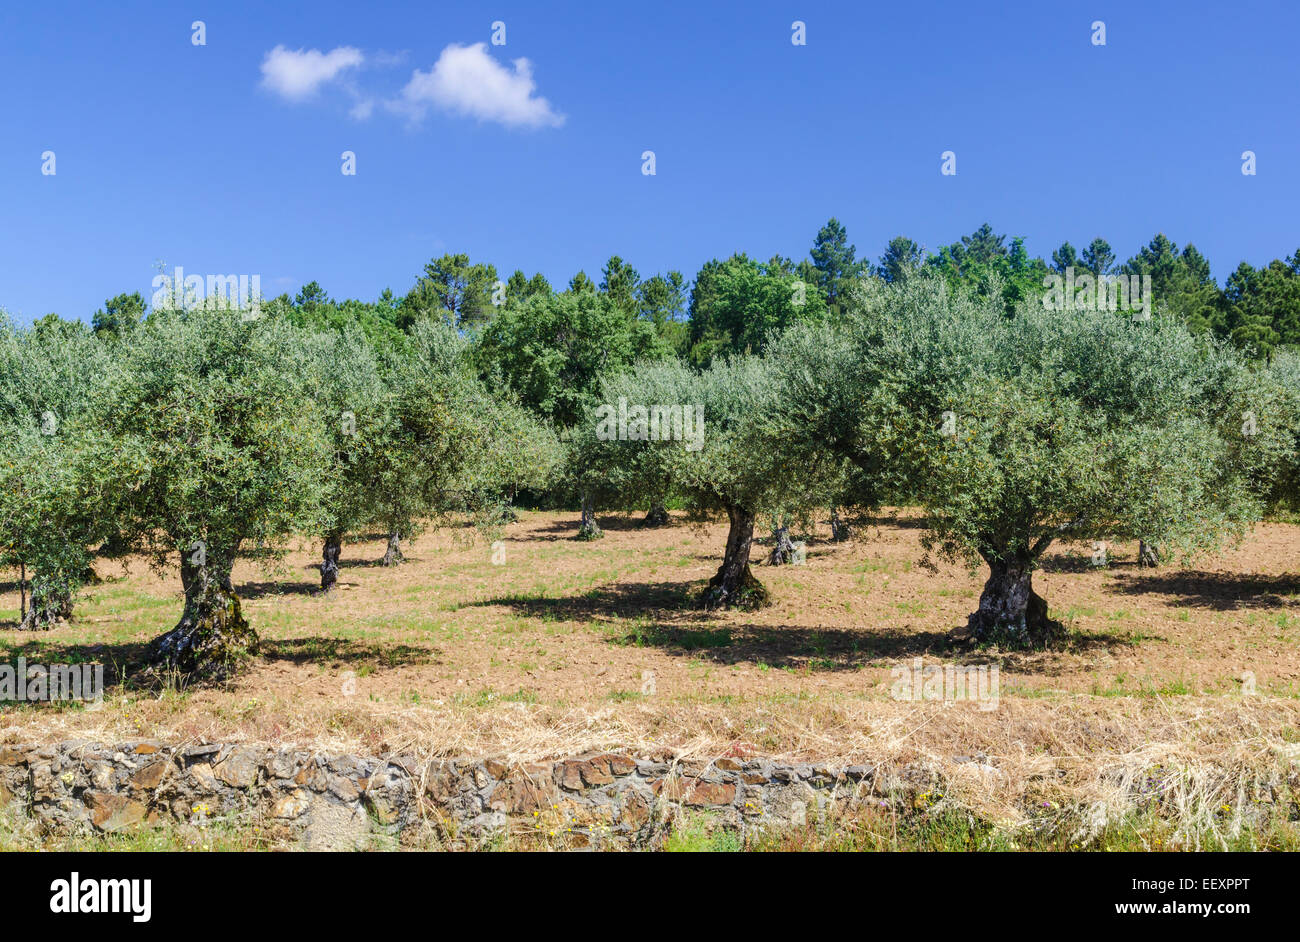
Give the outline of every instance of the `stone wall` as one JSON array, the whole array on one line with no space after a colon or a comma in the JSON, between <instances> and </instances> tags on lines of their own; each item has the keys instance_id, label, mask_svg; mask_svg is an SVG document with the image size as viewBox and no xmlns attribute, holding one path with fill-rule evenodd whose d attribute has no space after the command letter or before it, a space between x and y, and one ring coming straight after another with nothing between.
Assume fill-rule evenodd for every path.
<instances>
[{"instance_id":1,"label":"stone wall","mask_svg":"<svg viewBox=\"0 0 1300 942\"><path fill-rule=\"evenodd\" d=\"M720 758L711 762L682 761L667 753L645 757L616 753L594 753L558 761L518 764L495 760L422 760L410 755L363 757L240 744L171 746L148 741L116 745L71 741L42 746L0 745L0 805L27 816L44 832L108 831L178 822L200 825L215 821L263 827L270 838L316 849L416 846L475 847L507 835L520 843L601 849L654 847L663 837L667 824L682 808L707 812L723 825L743 829L758 826L800 824L832 802L857 803L880 795L873 767L783 764L761 759Z\"/></svg>"}]
</instances>

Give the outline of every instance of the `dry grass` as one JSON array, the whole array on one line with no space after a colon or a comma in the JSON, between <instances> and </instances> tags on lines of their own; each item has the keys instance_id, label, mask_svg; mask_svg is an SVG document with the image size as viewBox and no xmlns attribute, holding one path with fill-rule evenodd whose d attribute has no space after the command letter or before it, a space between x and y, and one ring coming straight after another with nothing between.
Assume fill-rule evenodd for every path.
<instances>
[{"instance_id":1,"label":"dry grass","mask_svg":"<svg viewBox=\"0 0 1300 942\"><path fill-rule=\"evenodd\" d=\"M501 756L520 761L572 755L588 749L672 750L689 759L753 754L850 764L870 761L895 775L932 776L947 801L1009 826L1049 826L1055 814L1083 829L1154 799L1198 834L1231 830L1255 808L1294 801L1285 785L1300 755L1299 583L1300 527L1264 524L1242 547L1189 569L1137 570L1132 547L1112 547L1109 569L1090 568L1091 547L1066 547L1050 557L1035 586L1072 630L1066 644L1046 652L977 651L948 638L977 599L982 577L958 567L921 570L918 522L906 515L862 530L851 544L812 543L806 567L755 568L777 601L762 613L702 613L689 602L715 568L724 533L718 525L641 530L631 521L609 518L604 541L575 543L573 516L530 512L506 534L506 565L493 565L491 547L448 532L429 534L408 550L412 562L393 570L374 566L383 545L373 538L347 545L342 590L325 599L313 594L315 548L299 547L273 570L252 559L240 562L235 581L266 646L251 672L226 688L159 692L115 686L98 709L8 707L0 716L0 739L72 738L287 742L322 750ZM39 638L0 628L0 657L50 663L96 659L123 668L179 614L179 585L134 563L126 572L110 566L80 602L78 621ZM997 665L1002 675L998 708L891 699L892 667L920 657L928 664ZM16 616L17 587L0 582L0 625Z\"/></svg>"}]
</instances>

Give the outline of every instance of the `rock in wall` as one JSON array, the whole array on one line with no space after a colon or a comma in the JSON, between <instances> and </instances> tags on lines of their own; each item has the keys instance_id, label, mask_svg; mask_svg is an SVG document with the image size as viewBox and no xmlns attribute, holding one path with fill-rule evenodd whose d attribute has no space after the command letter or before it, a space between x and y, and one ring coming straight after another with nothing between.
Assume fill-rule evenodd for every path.
<instances>
[{"instance_id":1,"label":"rock in wall","mask_svg":"<svg viewBox=\"0 0 1300 942\"><path fill-rule=\"evenodd\" d=\"M556 761L510 764L498 759L420 759L410 755L367 757L242 744L168 745L150 740L112 745L69 740L54 745L0 745L0 804L27 815L44 832L108 831L178 822L200 824L216 821L265 825L276 838L295 841L309 849L358 849L414 842L421 835L436 834L440 846L465 847L502 836L558 838L565 847L653 848L673 815L682 808L709 812L721 825L739 828L804 823L809 813L838 801L855 802L874 791L873 770L869 765L840 768L809 764L784 764L762 759L721 758L711 762L681 761L668 752L644 758L617 752L591 753Z\"/></svg>"}]
</instances>

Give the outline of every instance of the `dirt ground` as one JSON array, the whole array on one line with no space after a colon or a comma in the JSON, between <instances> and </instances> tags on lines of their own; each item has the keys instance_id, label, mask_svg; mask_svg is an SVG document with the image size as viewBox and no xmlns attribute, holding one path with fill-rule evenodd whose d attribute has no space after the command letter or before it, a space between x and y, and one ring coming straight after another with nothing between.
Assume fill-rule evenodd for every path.
<instances>
[{"instance_id":1,"label":"dirt ground","mask_svg":"<svg viewBox=\"0 0 1300 942\"><path fill-rule=\"evenodd\" d=\"M224 689L161 691L115 686L98 707L5 706L0 713L0 737L92 737L283 741L377 751L415 748L443 754L496 753L520 758L554 756L593 746L670 747L687 752L846 756L927 743L948 753L1087 749L1087 742L1135 751L1161 734L1181 742L1239 742L1263 728L1292 743L1300 720L1300 526L1263 523L1241 546L1186 568L1137 569L1135 544L1109 547L1107 568L1092 566L1092 547L1057 547L1034 584L1071 633L1052 651L1022 653L975 647L949 637L976 605L984 574L945 564L932 573L919 566L921 521L906 512L858 527L851 543L830 544L827 522L820 521L803 566L754 567L776 602L758 613L707 613L692 607L693 598L716 569L726 533L723 524L696 525L675 514L671 527L642 529L637 518L603 516L604 540L576 542L577 514L525 512L495 546L463 529L427 533L406 548L409 562L393 568L378 566L384 543L373 535L346 544L339 590L318 596L318 547L302 543L276 564L244 558L234 571L237 590L265 643L251 671ZM45 663L99 661L125 676L147 642L178 620L181 595L176 571L158 575L139 562L100 566L101 582L84 591L74 622L39 636L16 631L18 588L11 574L0 574L0 660ZM896 668L918 658L926 665L997 665L1001 678L997 704L900 702L890 695Z\"/></svg>"}]
</instances>

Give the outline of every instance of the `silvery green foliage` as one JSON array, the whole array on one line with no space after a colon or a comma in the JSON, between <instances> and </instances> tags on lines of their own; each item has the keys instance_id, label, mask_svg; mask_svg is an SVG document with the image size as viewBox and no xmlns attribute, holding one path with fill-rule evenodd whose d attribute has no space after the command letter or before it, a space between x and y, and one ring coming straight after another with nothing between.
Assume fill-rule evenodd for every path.
<instances>
[{"instance_id":1,"label":"silvery green foliage","mask_svg":"<svg viewBox=\"0 0 1300 942\"><path fill-rule=\"evenodd\" d=\"M309 367L304 377L313 388L309 395L318 403L333 456L325 467L322 529L327 533L347 533L376 520L376 508L373 489L379 435L387 426L388 393L378 357L360 329L349 327L339 332L330 331L303 335L304 355Z\"/></svg>"},{"instance_id":2,"label":"silvery green foliage","mask_svg":"<svg viewBox=\"0 0 1300 942\"><path fill-rule=\"evenodd\" d=\"M1106 311L1053 311L1029 302L1008 316L995 291L983 296L918 275L889 286L870 278L859 283L839 325L793 330L776 343L772 355L785 394L778 415L787 436L854 462L859 490L871 497L921 505L929 522L922 544L944 557L986 562L991 574L971 624L978 636L1037 642L1060 630L1029 583L1040 556L1056 541L1147 540L1175 558L1210 550L1239 535L1262 512L1264 482L1293 444L1289 408L1274 382L1251 371L1233 352L1164 315L1146 320Z\"/></svg>"},{"instance_id":3,"label":"silvery green foliage","mask_svg":"<svg viewBox=\"0 0 1300 942\"><path fill-rule=\"evenodd\" d=\"M1271 446L1272 451L1261 475L1261 488L1267 494L1269 505L1293 512L1300 508L1300 357L1294 350L1282 349L1275 353L1268 368L1259 372L1256 378L1260 388L1259 395L1265 400L1259 411L1265 425L1278 433L1260 439L1260 448Z\"/></svg>"},{"instance_id":4,"label":"silvery green foliage","mask_svg":"<svg viewBox=\"0 0 1300 942\"><path fill-rule=\"evenodd\" d=\"M705 419L703 446L698 452L671 448L667 453L676 490L683 494L690 505L702 509L724 509L731 504L759 514L799 513L824 501L824 477L827 467L822 455L784 437L777 415L777 405L783 393L773 379L770 363L761 357L745 356L714 364L694 379L696 395L687 401L703 403Z\"/></svg>"},{"instance_id":5,"label":"silvery green foliage","mask_svg":"<svg viewBox=\"0 0 1300 942\"><path fill-rule=\"evenodd\" d=\"M686 447L684 442L650 442L620 440L601 431L602 407L616 411L621 396L628 405L657 403L683 405L682 395L691 395L695 375L676 361L639 364L629 372L603 377L584 407L584 416L567 434L564 466L566 482L574 492L590 494L600 506L612 503L621 510L638 505L649 495L665 493L673 485L668 453Z\"/></svg>"},{"instance_id":6,"label":"silvery green foliage","mask_svg":"<svg viewBox=\"0 0 1300 942\"><path fill-rule=\"evenodd\" d=\"M1251 485L1277 429L1248 420L1261 408L1243 364L1227 349L1192 336L1183 324L1167 316L1141 321L1102 311L1052 311L1026 304L1009 320L990 325L972 359L976 365L945 390L954 434L936 433L943 415L917 416L908 450L923 475L916 488L931 518L932 543L947 554L972 552L997 558L1026 549L1036 558L1055 540L1148 540L1175 556L1207 551L1240 534L1262 512L1258 493Z\"/></svg>"},{"instance_id":7,"label":"silvery green foliage","mask_svg":"<svg viewBox=\"0 0 1300 942\"><path fill-rule=\"evenodd\" d=\"M584 466L598 468L614 489L625 492L672 493L681 497L692 510L708 512L739 505L757 514L801 511L823 501L831 463L821 449L787 438L776 407L786 393L775 381L771 363L764 358L750 355L719 361L700 373L675 360L641 364L630 371L602 380L597 403L589 408L588 420L575 433ZM599 441L595 405L616 406L622 397L631 405L703 407L703 427L695 440Z\"/></svg>"},{"instance_id":8,"label":"silvery green foliage","mask_svg":"<svg viewBox=\"0 0 1300 942\"><path fill-rule=\"evenodd\" d=\"M277 541L296 532L318 532L325 519L326 471L333 456L327 418L315 397L306 334L277 317L256 317L224 305L201 305L190 310L153 311L119 348L121 368L104 376L93 392L97 471L105 493L105 511L111 513L127 544L147 552L159 568L175 561L179 553L189 559L201 545L203 566L226 580L240 547L253 545L274 551Z\"/></svg>"},{"instance_id":9,"label":"silvery green foliage","mask_svg":"<svg viewBox=\"0 0 1300 942\"><path fill-rule=\"evenodd\" d=\"M784 370L797 379L792 408L836 450L878 475L887 490L898 496L914 495L930 517L926 544L949 556L996 558L1021 552L1037 557L1053 540L1147 539L1178 553L1209 549L1240 532L1261 510L1252 481L1266 461L1278 429L1262 416L1261 392L1235 355L1164 316L1145 321L1105 311L1050 311L1029 303L1007 318L1000 304L919 276L892 287L864 281L839 333L788 337L785 355L815 357L802 379L797 365ZM1248 435L1242 430L1252 406L1258 419Z\"/></svg>"},{"instance_id":10,"label":"silvery green foliage","mask_svg":"<svg viewBox=\"0 0 1300 942\"><path fill-rule=\"evenodd\" d=\"M31 580L32 606L23 627L47 628L70 615L76 593L89 575L90 557L88 546L107 535L88 467L83 458L88 431L84 420L93 378L111 371L112 365L104 349L83 324L48 318L29 329L19 330L0 311L0 566L26 569Z\"/></svg>"},{"instance_id":11,"label":"silvery green foliage","mask_svg":"<svg viewBox=\"0 0 1300 942\"><path fill-rule=\"evenodd\" d=\"M705 600L706 604L760 604L766 594L749 573L748 562L755 518L772 513L799 515L825 503L840 464L823 449L785 438L776 407L782 393L773 379L771 363L760 357L750 355L715 362L709 369L698 373L676 361L640 364L629 372L604 379L599 386L598 403L589 409L587 422L578 426L572 446L576 461L590 478L612 490L650 496L672 493L696 516L725 511L731 524L723 564ZM621 401L648 409L675 406L702 410L703 424L694 435L671 436L634 436L630 423L626 439L599 434L599 407L616 408Z\"/></svg>"},{"instance_id":12,"label":"silvery green foliage","mask_svg":"<svg viewBox=\"0 0 1300 942\"><path fill-rule=\"evenodd\" d=\"M516 493L524 489L540 491L551 486L559 472L562 455L559 439L549 423L539 420L507 390L484 389L481 420L486 426L492 446L477 455L477 463L470 471L470 491L474 496L475 508L482 512L484 521L501 520L508 511Z\"/></svg>"},{"instance_id":13,"label":"silvery green foliage","mask_svg":"<svg viewBox=\"0 0 1300 942\"><path fill-rule=\"evenodd\" d=\"M455 511L470 511L486 524L500 518L503 505L518 488L546 486L558 457L555 436L546 425L535 420L504 390L494 393L476 378L468 358L468 347L453 327L429 318L414 325L406 349L384 352L382 368L382 392L377 401L377 421L360 458L366 469L365 502L367 519L407 538L416 534L431 520L436 521Z\"/></svg>"},{"instance_id":14,"label":"silvery green foliage","mask_svg":"<svg viewBox=\"0 0 1300 942\"><path fill-rule=\"evenodd\" d=\"M79 512L82 505L76 465L71 462L67 438L46 435L27 424L8 427L1 434L5 455L0 461L0 566L16 570L23 566L30 581L31 608L20 627L47 628L70 615L77 590L83 585L91 558L83 541L88 535L86 518Z\"/></svg>"}]
</instances>

